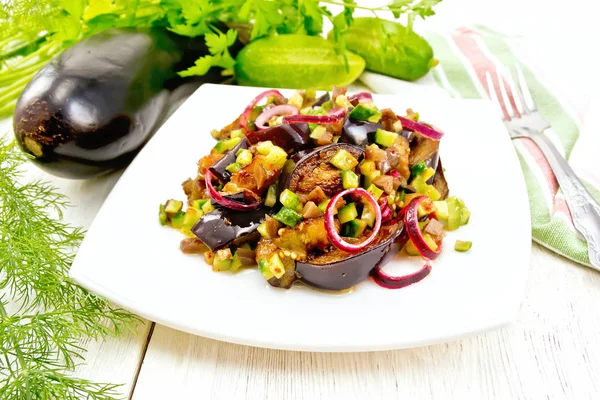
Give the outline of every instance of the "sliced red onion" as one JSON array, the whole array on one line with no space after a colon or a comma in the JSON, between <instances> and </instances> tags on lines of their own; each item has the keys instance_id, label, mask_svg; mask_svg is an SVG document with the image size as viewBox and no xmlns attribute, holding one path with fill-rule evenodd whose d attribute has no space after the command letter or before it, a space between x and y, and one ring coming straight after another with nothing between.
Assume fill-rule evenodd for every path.
<instances>
[{"instance_id":1,"label":"sliced red onion","mask_svg":"<svg viewBox=\"0 0 600 400\"><path fill-rule=\"evenodd\" d=\"M354 102L360 103L367 102L372 102L373 100L371 93L367 92L360 92L348 97L348 99L352 104L356 104Z\"/></svg>"},{"instance_id":2,"label":"sliced red onion","mask_svg":"<svg viewBox=\"0 0 600 400\"><path fill-rule=\"evenodd\" d=\"M343 191L335 195L330 201L326 209L324 219L326 232L329 240L336 248L348 252L359 252L368 246L376 237L381 227L382 219L381 211L377 202L373 196L363 188L352 188ZM360 194L371 206L375 214L375 223L370 236L365 240L358 244L352 244L344 241L338 233L334 221L334 213L337 201L344 196L351 194Z\"/></svg>"},{"instance_id":3,"label":"sliced red onion","mask_svg":"<svg viewBox=\"0 0 600 400\"><path fill-rule=\"evenodd\" d=\"M329 111L327 115L307 115L299 114L287 116L284 117L283 121L287 123L303 123L326 124L332 124L344 118L346 114L346 109L343 107L339 107Z\"/></svg>"},{"instance_id":4,"label":"sliced red onion","mask_svg":"<svg viewBox=\"0 0 600 400\"><path fill-rule=\"evenodd\" d=\"M382 196L379 201L379 204L382 216L382 222L386 222L388 220L393 216L393 212L388 203L387 198L388 197Z\"/></svg>"},{"instance_id":5,"label":"sliced red onion","mask_svg":"<svg viewBox=\"0 0 600 400\"><path fill-rule=\"evenodd\" d=\"M242 211L254 210L261 206L263 202L263 200L258 201L250 204L246 204L242 203L226 198L219 193L214 187L212 183L213 174L209 169L205 174L205 183L209 191L210 196L212 200L224 207L235 210Z\"/></svg>"},{"instance_id":6,"label":"sliced red onion","mask_svg":"<svg viewBox=\"0 0 600 400\"><path fill-rule=\"evenodd\" d=\"M409 129L419 133L426 137L427 137L433 140L439 140L443 137L443 133L432 128L428 126L412 120L401 116L397 116L401 122L403 127Z\"/></svg>"},{"instance_id":7,"label":"sliced red onion","mask_svg":"<svg viewBox=\"0 0 600 400\"><path fill-rule=\"evenodd\" d=\"M278 105L271 108L265 110L256 118L255 125L259 130L263 130L269 128L268 121L274 116L291 115L295 115L299 113L297 107L291 104L284 104L282 105Z\"/></svg>"},{"instance_id":8,"label":"sliced red onion","mask_svg":"<svg viewBox=\"0 0 600 400\"><path fill-rule=\"evenodd\" d=\"M401 177L400 172L394 169L393 169L389 171L388 170L387 175L391 176L395 178L399 178Z\"/></svg>"},{"instance_id":9,"label":"sliced red onion","mask_svg":"<svg viewBox=\"0 0 600 400\"><path fill-rule=\"evenodd\" d=\"M410 203L405 207L404 216L404 221L407 231L409 237L423 258L430 260L436 259L441 254L441 242L438 246L437 251L430 248L423 236L419 226L418 209L421 202L426 201L431 201L429 197L425 196L419 196L410 201Z\"/></svg>"},{"instance_id":10,"label":"sliced red onion","mask_svg":"<svg viewBox=\"0 0 600 400\"><path fill-rule=\"evenodd\" d=\"M428 262L419 270L411 274L400 276L392 276L386 273L378 267L374 268L371 275L375 283L382 287L390 289L400 289L418 282L428 276L432 268Z\"/></svg>"},{"instance_id":11,"label":"sliced red onion","mask_svg":"<svg viewBox=\"0 0 600 400\"><path fill-rule=\"evenodd\" d=\"M243 129L248 133L248 125L250 114L255 106L260 102L263 98L271 96L275 96L283 98L284 96L277 90L268 90L255 97L245 109L240 118L240 124Z\"/></svg>"}]
</instances>

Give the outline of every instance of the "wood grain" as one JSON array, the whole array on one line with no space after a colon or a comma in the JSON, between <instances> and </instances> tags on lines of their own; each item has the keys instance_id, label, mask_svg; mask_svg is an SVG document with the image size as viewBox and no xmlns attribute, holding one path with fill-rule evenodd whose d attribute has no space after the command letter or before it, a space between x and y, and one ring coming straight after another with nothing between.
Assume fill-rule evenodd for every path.
<instances>
[{"instance_id":1,"label":"wood grain","mask_svg":"<svg viewBox=\"0 0 600 400\"><path fill-rule=\"evenodd\" d=\"M600 398L600 383L596 378L600 373L600 344L597 339L600 331L600 274L565 260L536 245L533 249L527 295L517 320L506 328L452 343L398 351L361 353L309 353L268 350L224 343L194 336L157 325L141 369L133 400L174 398L181 399L354 399L424 398L439 399L457 398L540 399L585 399Z\"/></svg>"}]
</instances>

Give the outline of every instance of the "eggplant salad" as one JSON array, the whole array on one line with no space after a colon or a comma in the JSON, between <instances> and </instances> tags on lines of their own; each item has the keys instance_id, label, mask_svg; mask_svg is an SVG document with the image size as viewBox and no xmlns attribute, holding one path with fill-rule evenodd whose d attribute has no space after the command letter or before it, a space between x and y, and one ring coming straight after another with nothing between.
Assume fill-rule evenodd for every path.
<instances>
[{"instance_id":1,"label":"eggplant salad","mask_svg":"<svg viewBox=\"0 0 600 400\"><path fill-rule=\"evenodd\" d=\"M469 222L470 213L461 198L450 196L439 153L439 146L443 133L435 127L419 120L419 114L409 109L403 116L388 108L378 109L368 91L347 96L345 88L333 87L332 91L318 97L315 90L296 91L288 98L276 90L268 90L255 97L237 119L220 130L213 130L212 135L217 141L210 153L199 159L197 177L185 180L182 185L187 201L169 199L159 207L159 223L180 230L186 237L180 243L181 252L202 255L214 271L237 271L243 268L257 268L271 286L289 288L297 281L325 290L345 290L370 277L379 285L388 288L401 288L424 279L432 269L429 263L440 255L446 231L454 230ZM382 267L401 250L411 256L420 256L428 262L418 272L404 276L392 276L382 271ZM456 241L455 251L469 251L472 242Z\"/></svg>"}]
</instances>

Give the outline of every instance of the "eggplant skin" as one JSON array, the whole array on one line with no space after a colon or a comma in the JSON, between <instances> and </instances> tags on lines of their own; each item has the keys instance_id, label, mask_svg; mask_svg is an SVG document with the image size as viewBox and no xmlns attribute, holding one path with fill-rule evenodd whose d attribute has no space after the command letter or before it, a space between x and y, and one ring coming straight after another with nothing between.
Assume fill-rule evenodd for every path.
<instances>
[{"instance_id":1,"label":"eggplant skin","mask_svg":"<svg viewBox=\"0 0 600 400\"><path fill-rule=\"evenodd\" d=\"M231 177L231 173L225 169L226 167L235 162L237 152L241 149L248 149L249 145L248 140L244 138L241 142L237 144L234 148L229 151L218 161L212 165L209 169L213 174L214 176L218 178L221 183L227 183Z\"/></svg>"},{"instance_id":2,"label":"eggplant skin","mask_svg":"<svg viewBox=\"0 0 600 400\"><path fill-rule=\"evenodd\" d=\"M398 253L408 240L408 236L402 222L386 226L382 226L377 243L358 254L354 255L337 250L315 258L306 262L296 260L296 273L303 282L317 288L336 291L348 289L365 280L369 277L370 273L373 268L385 265L394 255Z\"/></svg>"},{"instance_id":3,"label":"eggplant skin","mask_svg":"<svg viewBox=\"0 0 600 400\"><path fill-rule=\"evenodd\" d=\"M22 93L16 106L13 123L17 141L23 151L32 155L36 164L47 172L62 177L76 179L88 178L125 167L134 157L162 122L173 100L174 89L191 80L179 78L175 73L207 52L201 37L194 43L188 38L181 38L165 30L157 29L111 29L90 37L74 45L56 57L38 72Z\"/></svg>"},{"instance_id":4,"label":"eggplant skin","mask_svg":"<svg viewBox=\"0 0 600 400\"><path fill-rule=\"evenodd\" d=\"M257 228L265 219L267 212L271 208L263 207L250 211L237 211L221 206L217 204L213 204L215 210L203 216L192 228L192 233L206 245L212 252L244 241L256 233Z\"/></svg>"}]
</instances>

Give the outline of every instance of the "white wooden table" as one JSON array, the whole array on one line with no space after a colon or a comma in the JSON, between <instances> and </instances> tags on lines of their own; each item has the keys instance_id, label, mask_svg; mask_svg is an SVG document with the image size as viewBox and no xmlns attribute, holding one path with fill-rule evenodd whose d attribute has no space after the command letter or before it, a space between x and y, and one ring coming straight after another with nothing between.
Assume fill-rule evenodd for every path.
<instances>
[{"instance_id":1,"label":"white wooden table","mask_svg":"<svg viewBox=\"0 0 600 400\"><path fill-rule=\"evenodd\" d=\"M76 370L76 375L98 381L125 383L121 390L124 396L137 400L158 399L364 399L412 398L503 399L600 399L600 273L570 262L534 244L532 253L527 293L517 319L506 328L452 343L399 351L339 354L290 352L260 349L225 343L194 336L146 321L138 326L137 333L99 343L91 342L83 344L88 349L87 364ZM564 43L575 43L576 35L566 36L561 33L594 25L594 13L587 12L589 1L581 0L569 3L569 9L582 10L576 15L584 22L573 27L574 21L563 15L564 8L541 0L512 0L492 3L473 0L446 0L438 9L438 15L429 21L427 26L444 27L474 21L515 30L531 23L531 13L537 13L535 30L527 31L533 36L542 37L539 24L553 31L553 24L565 23L568 27L559 29ZM30 175L53 181L76 205L67 212L65 219L74 224L88 227L119 174L82 182L53 178L31 167ZM6 132L6 122L0 125L0 132Z\"/></svg>"}]
</instances>

